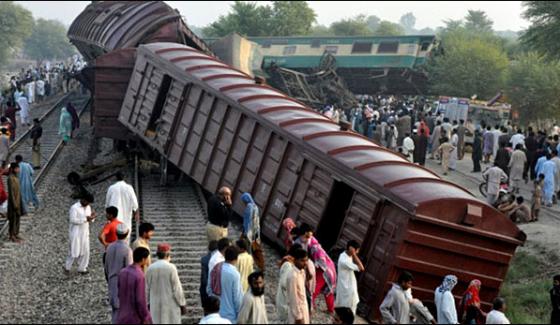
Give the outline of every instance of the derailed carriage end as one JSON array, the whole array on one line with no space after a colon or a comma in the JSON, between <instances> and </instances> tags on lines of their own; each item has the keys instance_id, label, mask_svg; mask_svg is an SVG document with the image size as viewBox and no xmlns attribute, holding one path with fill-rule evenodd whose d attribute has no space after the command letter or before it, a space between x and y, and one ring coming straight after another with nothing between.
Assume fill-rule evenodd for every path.
<instances>
[{"instance_id":1,"label":"derailed carriage end","mask_svg":"<svg viewBox=\"0 0 560 325\"><path fill-rule=\"evenodd\" d=\"M213 55L207 44L188 28L177 11L161 1L96 1L88 5L84 10L73 22L68 31L68 37L89 64L79 76L80 81L93 93L92 118L94 125L94 133L96 137L105 137L120 140L126 140L130 138L130 134L117 119L132 72L134 65L136 47L142 44L156 42L174 42L188 45L202 51L207 54Z\"/></svg>"},{"instance_id":2,"label":"derailed carriage end","mask_svg":"<svg viewBox=\"0 0 560 325\"><path fill-rule=\"evenodd\" d=\"M389 287L403 269L415 274L415 296L429 303L433 298L433 292L445 274L456 274L459 279L458 293L474 278L482 280L484 288L481 298L486 309L499 290L516 249L526 237L510 220L463 188L442 179L427 169L410 163L397 154L352 131L341 131L340 126L294 99L268 86L255 84L253 78L193 48L173 43L154 43L139 47L133 73L118 120L148 145L155 149L209 192L215 192L221 185L232 188L235 212L240 213L244 210L239 198L243 192L251 192L262 213L262 232L265 237L280 244L285 234L281 226L284 218L291 217L297 222L306 222L317 229L316 236L327 250L342 248L351 238L363 243L361 253L366 270L360 277L361 313L371 320L379 319L378 307Z\"/></svg>"}]
</instances>

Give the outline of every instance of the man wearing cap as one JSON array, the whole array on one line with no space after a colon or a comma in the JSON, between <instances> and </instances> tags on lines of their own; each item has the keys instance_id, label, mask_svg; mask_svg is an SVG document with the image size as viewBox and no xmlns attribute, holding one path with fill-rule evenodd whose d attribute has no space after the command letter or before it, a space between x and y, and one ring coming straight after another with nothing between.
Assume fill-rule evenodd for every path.
<instances>
[{"instance_id":1,"label":"man wearing cap","mask_svg":"<svg viewBox=\"0 0 560 325\"><path fill-rule=\"evenodd\" d=\"M126 267L132 264L133 260L132 251L129 247L126 240L130 231L124 223L118 223L116 227L116 238L117 240L108 245L106 255L105 264L104 266L106 274L108 278L108 285L109 299L112 309L112 323L116 325L116 318L118 314L119 307L118 290L118 276L120 271Z\"/></svg>"},{"instance_id":2,"label":"man wearing cap","mask_svg":"<svg viewBox=\"0 0 560 325\"><path fill-rule=\"evenodd\" d=\"M164 243L157 246L157 253L158 261L149 266L146 275L146 281L147 297L149 304L152 317L155 324L181 324L181 315L186 314L186 301L184 296L181 282L175 265L170 263L170 244Z\"/></svg>"},{"instance_id":3,"label":"man wearing cap","mask_svg":"<svg viewBox=\"0 0 560 325\"><path fill-rule=\"evenodd\" d=\"M78 272L81 274L88 274L87 268L89 263L90 250L89 239L89 223L94 221L96 216L90 205L94 200L92 194L87 194L70 208L69 215L69 241L70 243L69 254L64 267L66 272L70 272L75 260L78 264Z\"/></svg>"}]
</instances>

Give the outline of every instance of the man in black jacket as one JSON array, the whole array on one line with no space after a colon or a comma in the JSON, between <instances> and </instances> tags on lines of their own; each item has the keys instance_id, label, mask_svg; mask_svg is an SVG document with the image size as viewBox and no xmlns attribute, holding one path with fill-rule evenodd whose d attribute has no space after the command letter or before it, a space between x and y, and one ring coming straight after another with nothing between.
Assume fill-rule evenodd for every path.
<instances>
[{"instance_id":1,"label":"man in black jacket","mask_svg":"<svg viewBox=\"0 0 560 325\"><path fill-rule=\"evenodd\" d=\"M231 190L226 187L222 187L217 194L211 197L208 202L208 218L207 231L208 241L216 240L220 240L221 238L228 237L228 229L227 229L232 212L231 205L232 207Z\"/></svg>"}]
</instances>

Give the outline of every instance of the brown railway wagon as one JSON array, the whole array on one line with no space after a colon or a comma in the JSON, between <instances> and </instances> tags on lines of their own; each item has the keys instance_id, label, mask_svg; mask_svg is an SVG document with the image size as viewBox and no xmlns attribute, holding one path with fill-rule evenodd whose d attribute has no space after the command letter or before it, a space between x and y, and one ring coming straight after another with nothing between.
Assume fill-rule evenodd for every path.
<instances>
[{"instance_id":1,"label":"brown railway wagon","mask_svg":"<svg viewBox=\"0 0 560 325\"><path fill-rule=\"evenodd\" d=\"M175 42L189 45L208 53L212 52L207 45L186 26L181 17L180 13L161 1L93 1L72 23L68 32L68 37L87 61L91 61L99 56L119 49L136 47L140 44L155 42Z\"/></svg>"},{"instance_id":2,"label":"brown railway wagon","mask_svg":"<svg viewBox=\"0 0 560 325\"><path fill-rule=\"evenodd\" d=\"M74 20L68 31L69 38L86 60L90 62L90 66L86 70L87 76L85 84L93 93L92 117L96 137L104 137L123 140L127 138L129 134L126 129L118 122L118 116L135 61L135 48L140 44L155 42L175 42L191 46L211 54L210 48L188 28L177 11L161 1L95 1L86 7L82 13Z\"/></svg>"},{"instance_id":3,"label":"brown railway wagon","mask_svg":"<svg viewBox=\"0 0 560 325\"><path fill-rule=\"evenodd\" d=\"M402 270L411 270L416 276L415 297L430 302L433 298L433 291L445 274L456 274L460 280L458 293L474 278L482 279L484 288L482 298L486 306L498 293L515 250L525 239L525 235L506 217L462 188L443 180L428 170L408 162L396 154L353 132L341 131L339 126L295 100L267 86L258 85L247 75L193 48L173 43L156 43L139 46L135 67L119 117L120 122L211 193L224 184L233 190L235 212L241 213L243 208L238 197L244 192L251 192L262 212L262 230L265 237L279 244L282 238L281 221L288 216L316 227L316 235L326 249L343 247L349 239L355 239L363 243L362 255L367 270L358 278L362 303L359 311L373 321L379 317L378 307L391 284Z\"/></svg>"}]
</instances>

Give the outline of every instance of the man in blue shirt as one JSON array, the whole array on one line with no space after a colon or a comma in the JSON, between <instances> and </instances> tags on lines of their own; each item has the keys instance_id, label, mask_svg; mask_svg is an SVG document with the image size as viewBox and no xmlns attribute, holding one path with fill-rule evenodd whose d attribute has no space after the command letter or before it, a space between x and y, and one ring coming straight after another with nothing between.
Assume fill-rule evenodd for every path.
<instances>
[{"instance_id":1,"label":"man in blue shirt","mask_svg":"<svg viewBox=\"0 0 560 325\"><path fill-rule=\"evenodd\" d=\"M221 273L220 316L229 320L234 324L237 323L237 319L240 311L243 297L240 275L235 265L236 265L239 253L239 249L234 246L229 246L225 252L225 262L222 267Z\"/></svg>"}]
</instances>

